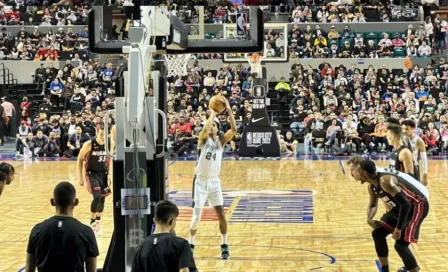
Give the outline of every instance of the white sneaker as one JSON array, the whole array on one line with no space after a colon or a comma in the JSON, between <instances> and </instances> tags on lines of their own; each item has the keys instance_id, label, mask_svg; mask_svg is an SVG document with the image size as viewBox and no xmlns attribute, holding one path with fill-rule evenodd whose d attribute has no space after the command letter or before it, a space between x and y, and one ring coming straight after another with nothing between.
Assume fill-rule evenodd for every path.
<instances>
[{"instance_id":1,"label":"white sneaker","mask_svg":"<svg viewBox=\"0 0 448 272\"><path fill-rule=\"evenodd\" d=\"M94 223L93 223L90 225L95 234L96 234L97 230L97 225L95 221Z\"/></svg>"},{"instance_id":2,"label":"white sneaker","mask_svg":"<svg viewBox=\"0 0 448 272\"><path fill-rule=\"evenodd\" d=\"M98 237L102 237L103 236L103 232L102 227L100 223L96 223L96 234Z\"/></svg>"}]
</instances>

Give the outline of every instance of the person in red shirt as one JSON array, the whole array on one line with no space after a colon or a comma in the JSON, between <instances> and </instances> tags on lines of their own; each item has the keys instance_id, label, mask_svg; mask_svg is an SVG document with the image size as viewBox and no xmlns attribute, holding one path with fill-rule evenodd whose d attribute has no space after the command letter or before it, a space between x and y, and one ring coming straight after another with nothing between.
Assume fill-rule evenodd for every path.
<instances>
[{"instance_id":1,"label":"person in red shirt","mask_svg":"<svg viewBox=\"0 0 448 272\"><path fill-rule=\"evenodd\" d=\"M179 123L174 126L174 130L179 129L183 133L191 133L192 124L190 123L186 123L185 116L179 116Z\"/></svg>"},{"instance_id":2,"label":"person in red shirt","mask_svg":"<svg viewBox=\"0 0 448 272\"><path fill-rule=\"evenodd\" d=\"M47 57L47 51L43 45L40 45L38 50L37 50L35 59L38 60L45 60Z\"/></svg>"},{"instance_id":3,"label":"person in red shirt","mask_svg":"<svg viewBox=\"0 0 448 272\"><path fill-rule=\"evenodd\" d=\"M22 117L25 118L30 116L30 109L32 104L28 99L27 97L23 97L23 101L20 103L20 107L22 112Z\"/></svg>"}]
</instances>

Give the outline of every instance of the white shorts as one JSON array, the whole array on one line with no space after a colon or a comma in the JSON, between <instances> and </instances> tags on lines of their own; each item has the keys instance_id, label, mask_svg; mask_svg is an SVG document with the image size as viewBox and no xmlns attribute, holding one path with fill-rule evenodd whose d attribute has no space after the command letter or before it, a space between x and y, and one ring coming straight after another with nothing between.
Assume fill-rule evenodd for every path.
<instances>
[{"instance_id":1,"label":"white shorts","mask_svg":"<svg viewBox=\"0 0 448 272\"><path fill-rule=\"evenodd\" d=\"M194 208L203 208L206 201L208 201L210 207L221 206L224 204L222 192L221 187L221 182L219 178L203 179L196 177L195 176L193 188L194 192L193 198L194 202Z\"/></svg>"}]
</instances>

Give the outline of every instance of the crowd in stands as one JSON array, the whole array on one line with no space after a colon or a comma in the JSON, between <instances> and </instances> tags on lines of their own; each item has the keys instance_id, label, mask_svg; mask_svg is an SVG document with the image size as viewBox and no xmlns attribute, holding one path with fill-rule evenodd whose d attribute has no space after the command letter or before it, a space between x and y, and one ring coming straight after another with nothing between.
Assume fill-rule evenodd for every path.
<instances>
[{"instance_id":1,"label":"crowd in stands","mask_svg":"<svg viewBox=\"0 0 448 272\"><path fill-rule=\"evenodd\" d=\"M431 155L447 151L448 143L448 63L444 61L424 67L414 66L410 71L390 70L385 66L377 70L372 67L364 70L358 69L355 64L348 67L332 67L329 61L324 60L319 67L303 66L298 59L291 69L291 78L284 78L270 92L286 93L291 122L289 130L280 131L284 152L297 152L297 139L311 146L319 143L317 135L324 135L320 140L321 144L331 145L340 141L354 146L352 152L375 152L390 151L385 134L387 119L391 117L399 120L410 119L416 121L416 133L423 138ZM114 106L114 84L115 70L110 63L103 65L94 60L76 68L69 61L60 71L51 65L38 67L35 75L44 87L45 101L37 107L37 111L32 111L34 101L25 96L16 112L22 116L17 133L17 152L26 156L75 156L84 142L94 135L95 124L103 119L106 112ZM252 76L249 70L240 65L224 65L219 71L197 66L193 67L186 76L169 78L168 96L169 148L175 157L196 153L196 139L209 113L208 102L213 95L222 94L228 98L238 125L238 133L225 149L229 152L237 152L244 127L251 119L253 92L251 88ZM228 129L228 116L224 113L219 116L222 131ZM63 113L55 113L53 108L61 108ZM148 96L154 92L149 88ZM108 122L114 123L112 116Z\"/></svg>"},{"instance_id":2,"label":"crowd in stands","mask_svg":"<svg viewBox=\"0 0 448 272\"><path fill-rule=\"evenodd\" d=\"M27 10L18 10L14 7L4 8L0 7L0 20L7 25L23 25L21 29L16 33L12 33L9 29L4 26L1 28L0 39L0 60L17 60L40 61L56 61L62 59L86 60L90 58L90 53L88 49L88 30L86 26L79 33L75 33L71 26L75 25L85 25L88 12L88 6L82 6L78 7L62 7L58 9L51 9L43 7L32 7L31 11ZM58 31L48 30L43 30L40 26L59 26ZM34 26L33 30L29 30L24 26Z\"/></svg>"},{"instance_id":3,"label":"crowd in stands","mask_svg":"<svg viewBox=\"0 0 448 272\"><path fill-rule=\"evenodd\" d=\"M115 94L114 81L116 72L111 63L100 65L98 61L86 62L82 67L75 67L69 62L61 69L55 69L51 63L47 68L42 65L36 71L36 76L44 87L44 102L38 105L33 105L34 101L25 95L16 111L21 117L20 125L17 129L16 150L18 154L30 157L57 157L62 156L69 157L76 156L84 143L95 135L96 124L103 121L107 111L114 108ZM107 120L111 125L115 122L112 115Z\"/></svg>"},{"instance_id":4,"label":"crowd in stands","mask_svg":"<svg viewBox=\"0 0 448 272\"><path fill-rule=\"evenodd\" d=\"M305 143L313 141L313 132L325 133L323 144L332 144L343 136L345 142L354 143L353 152L369 152L391 150L384 137L384 123L390 116L399 119L412 118L417 122L418 132L433 153L444 152L448 146L447 110L448 66L444 61L427 67L415 67L408 72L392 71L384 67L378 70L371 68L362 71L355 66L347 67L331 67L331 61L325 61L318 67L303 67L298 58L350 58L400 56L425 57L436 51L442 51L446 46L447 20L438 16L423 21L418 29L409 28L397 33L354 33L348 24L341 33L332 27L328 33L322 31L318 25L313 29L308 25L304 31L299 25L308 21L301 18L312 18L313 22L323 22L346 21L341 17L364 18L364 11L356 8L336 7L307 9L303 4L293 9L291 20L295 24L289 34L268 30L265 37L274 55L282 53L280 40L285 41L291 58L297 58L297 62L292 68L291 77L283 80L276 90L287 90L288 97L285 101L291 100L291 122L290 131L282 131L282 145L284 150L297 151L297 139L304 139ZM45 97L44 103L39 105L37 112L31 112L33 101L25 97L18 110L22 118L17 134L17 152L31 156L74 156L84 141L94 134L94 126L113 105L115 92L113 81L115 74L112 64L101 64L90 59L87 42L88 29L84 28L80 33L72 33L70 24L85 24L88 6L74 7L61 7L54 9L17 10L1 8L0 18L6 25L22 24L35 26L32 34L23 29L14 34L3 28L0 34L0 59L43 60L58 60L63 51L73 52L61 71L43 63L35 72L35 81ZM251 117L252 79L250 72L241 65L230 66L225 65L218 72L195 65L186 76L179 78L170 78L168 109L170 132L169 146L174 155L183 155L195 152L195 140L208 114L208 102L211 96L220 93L228 97L238 124L239 132L226 148L231 152L237 152L241 133ZM206 23L232 22L237 9L218 6L206 9ZM180 8L175 11L186 21L195 23L198 15L197 10ZM41 24L67 26L56 32L41 33L39 28ZM220 59L218 54L199 54L196 59ZM228 127L226 115L220 115L221 127L224 131ZM52 114L54 107L61 107L64 111L60 114ZM376 8L378 12L387 12L380 6ZM36 142L35 149L25 149ZM122 38L126 36L122 28Z\"/></svg>"},{"instance_id":5,"label":"crowd in stands","mask_svg":"<svg viewBox=\"0 0 448 272\"><path fill-rule=\"evenodd\" d=\"M376 21L363 13L370 14L367 10L372 9L385 16L392 16L394 8L381 6L315 6L299 5L292 10L290 21L295 24L288 34L280 30L266 29L265 38L265 58L285 58L287 54L289 58L366 58L389 57L425 57L430 56L434 53L441 53L446 46L448 26L447 20L436 15L434 19L428 17L417 30L412 27L399 32L371 33L358 33L351 30L347 24L343 31L337 31L334 26L328 33L322 30L318 24L312 28L309 24L304 29L301 25L311 22L325 23L342 22L351 23ZM78 33L73 32L73 25L85 25L89 9L87 5L53 8L37 6L18 7L12 6L6 6L0 7L0 24L7 26L17 25L34 26L34 31L28 31L24 28L14 34L3 26L0 35L0 59L13 60L47 60L51 61L71 59L78 59L87 60L91 57L88 49L88 32L86 28ZM209 6L205 8L204 22L218 24L235 23L239 7L229 6ZM174 15L178 16L186 23L193 24L190 29L190 34L197 34L198 29L195 25L198 21L199 12L193 7L183 7L174 5L170 7ZM127 32L124 23L120 30L115 24L111 39L127 39ZM194 55L195 59L221 59L223 55L215 54ZM206 33L206 38L216 39L231 38L223 36L223 33ZM60 26L59 30L54 33L50 30L41 31L40 26Z\"/></svg>"},{"instance_id":6,"label":"crowd in stands","mask_svg":"<svg viewBox=\"0 0 448 272\"><path fill-rule=\"evenodd\" d=\"M425 142L430 153L435 155L448 150L448 98L448 63L444 61L427 67L414 66L410 71L396 70L391 71L385 65L376 71L372 66L365 70L358 69L354 64L348 67L333 67L325 59L319 67L304 66L298 61L292 67L291 78L281 80L273 92L287 92L291 117L290 130L281 132L283 150L291 152L297 151L297 139L303 138L305 143L311 146L318 144L333 145L337 140L353 147L352 152L391 152L391 147L386 140L387 118L394 118L399 120L412 119L416 124L416 132ZM225 149L230 152L236 151L245 125L250 121L252 109L251 102L254 93L251 87L252 76L248 70L240 66L225 66L218 71L196 67L190 70L188 76L170 79L168 107L170 148L177 155L195 153L196 139L208 114L208 102L213 95L222 94L228 98L238 125L238 133ZM226 113L220 115L221 128L224 132L229 127ZM324 136L319 140L318 135Z\"/></svg>"}]
</instances>

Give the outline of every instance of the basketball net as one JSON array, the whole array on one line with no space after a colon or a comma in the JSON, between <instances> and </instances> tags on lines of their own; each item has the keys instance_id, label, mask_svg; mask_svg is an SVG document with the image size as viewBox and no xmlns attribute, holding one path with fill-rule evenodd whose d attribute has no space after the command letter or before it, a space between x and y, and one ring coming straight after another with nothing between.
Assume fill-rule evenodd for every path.
<instances>
[{"instance_id":1,"label":"basketball net","mask_svg":"<svg viewBox=\"0 0 448 272\"><path fill-rule=\"evenodd\" d=\"M247 59L250 65L251 69L251 73L255 75L256 78L262 78L262 67L261 62L263 58L263 57L256 53L255 53L250 56L247 56Z\"/></svg>"},{"instance_id":2,"label":"basketball net","mask_svg":"<svg viewBox=\"0 0 448 272\"><path fill-rule=\"evenodd\" d=\"M191 54L176 55L164 54L164 57L167 63L168 77L179 76L179 75L184 76L188 75L187 66L189 60L191 56Z\"/></svg>"}]
</instances>

